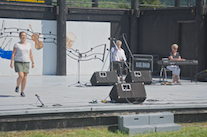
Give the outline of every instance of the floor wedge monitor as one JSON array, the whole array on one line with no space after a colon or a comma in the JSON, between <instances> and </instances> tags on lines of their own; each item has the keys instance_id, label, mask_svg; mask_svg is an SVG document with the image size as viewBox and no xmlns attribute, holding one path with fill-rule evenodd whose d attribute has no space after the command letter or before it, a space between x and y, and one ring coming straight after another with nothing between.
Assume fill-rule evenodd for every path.
<instances>
[{"instance_id":1,"label":"floor wedge monitor","mask_svg":"<svg viewBox=\"0 0 207 137\"><path fill-rule=\"evenodd\" d=\"M207 69L204 70L196 74L197 79L198 81L207 82Z\"/></svg>"},{"instance_id":2,"label":"floor wedge monitor","mask_svg":"<svg viewBox=\"0 0 207 137\"><path fill-rule=\"evenodd\" d=\"M125 81L128 83L131 82L139 83L143 82L145 84L151 84L152 82L152 78L151 71L149 70L144 70L140 71L130 71L126 77Z\"/></svg>"},{"instance_id":3,"label":"floor wedge monitor","mask_svg":"<svg viewBox=\"0 0 207 137\"><path fill-rule=\"evenodd\" d=\"M114 71L97 71L99 72L94 72L94 73L91 78L90 81L93 87L94 86L98 86L105 85L105 86L109 85L113 85L118 82L117 75L118 74Z\"/></svg>"},{"instance_id":4,"label":"floor wedge monitor","mask_svg":"<svg viewBox=\"0 0 207 137\"><path fill-rule=\"evenodd\" d=\"M135 103L133 102L139 103L143 102L146 98L146 94L144 84L142 83L116 83L113 87L110 93L109 92L109 96L112 102L113 101L119 103Z\"/></svg>"}]
</instances>

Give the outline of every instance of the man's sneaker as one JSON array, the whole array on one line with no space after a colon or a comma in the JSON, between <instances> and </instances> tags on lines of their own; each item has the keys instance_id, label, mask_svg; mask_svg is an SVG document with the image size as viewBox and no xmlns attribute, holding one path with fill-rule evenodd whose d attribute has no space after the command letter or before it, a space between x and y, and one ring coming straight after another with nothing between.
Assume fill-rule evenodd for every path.
<instances>
[{"instance_id":1,"label":"man's sneaker","mask_svg":"<svg viewBox=\"0 0 207 137\"><path fill-rule=\"evenodd\" d=\"M15 92L19 93L17 92L19 92L19 87L16 87Z\"/></svg>"},{"instance_id":2,"label":"man's sneaker","mask_svg":"<svg viewBox=\"0 0 207 137\"><path fill-rule=\"evenodd\" d=\"M20 95L23 97L25 97L24 91L23 93L22 91Z\"/></svg>"}]
</instances>

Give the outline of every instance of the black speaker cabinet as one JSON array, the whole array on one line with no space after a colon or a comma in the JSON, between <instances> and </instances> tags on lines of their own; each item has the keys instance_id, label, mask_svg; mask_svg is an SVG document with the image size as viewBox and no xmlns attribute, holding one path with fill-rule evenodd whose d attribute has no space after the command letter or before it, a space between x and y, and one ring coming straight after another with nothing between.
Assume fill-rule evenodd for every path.
<instances>
[{"instance_id":1,"label":"black speaker cabinet","mask_svg":"<svg viewBox=\"0 0 207 137\"><path fill-rule=\"evenodd\" d=\"M141 71L130 71L126 77L125 80L127 83L133 82L134 84L134 82L137 83L141 83L143 82L145 84L151 84L152 82L152 78L151 71L149 70L143 70Z\"/></svg>"},{"instance_id":2,"label":"black speaker cabinet","mask_svg":"<svg viewBox=\"0 0 207 137\"><path fill-rule=\"evenodd\" d=\"M98 72L94 72L94 73L91 78L90 81L92 85L93 86L108 85L113 85L118 82L117 75L118 74L114 71L100 71Z\"/></svg>"},{"instance_id":3,"label":"black speaker cabinet","mask_svg":"<svg viewBox=\"0 0 207 137\"><path fill-rule=\"evenodd\" d=\"M145 90L144 85L143 83L119 83L115 84L110 93L109 96L111 100L116 102L118 103L135 102L135 101L139 103L143 102L146 98L146 94Z\"/></svg>"},{"instance_id":4,"label":"black speaker cabinet","mask_svg":"<svg viewBox=\"0 0 207 137\"><path fill-rule=\"evenodd\" d=\"M207 82L207 69L204 70L196 74L197 79L198 81Z\"/></svg>"}]
</instances>

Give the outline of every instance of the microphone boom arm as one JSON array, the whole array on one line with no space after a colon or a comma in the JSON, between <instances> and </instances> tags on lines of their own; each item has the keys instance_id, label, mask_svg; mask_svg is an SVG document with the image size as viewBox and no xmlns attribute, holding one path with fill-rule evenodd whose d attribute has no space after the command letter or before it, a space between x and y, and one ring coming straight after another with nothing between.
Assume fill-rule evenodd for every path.
<instances>
[{"instance_id":1,"label":"microphone boom arm","mask_svg":"<svg viewBox=\"0 0 207 137\"><path fill-rule=\"evenodd\" d=\"M135 60L133 55L131 51L125 38L124 34L122 34L123 39L128 50L133 60Z\"/></svg>"}]
</instances>

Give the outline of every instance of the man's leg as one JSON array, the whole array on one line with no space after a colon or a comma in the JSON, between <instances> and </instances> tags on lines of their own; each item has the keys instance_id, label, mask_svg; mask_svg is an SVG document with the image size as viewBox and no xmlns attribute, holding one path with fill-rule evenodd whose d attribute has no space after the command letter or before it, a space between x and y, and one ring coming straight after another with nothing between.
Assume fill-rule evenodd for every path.
<instances>
[{"instance_id":1,"label":"man's leg","mask_svg":"<svg viewBox=\"0 0 207 137\"><path fill-rule=\"evenodd\" d=\"M123 81L121 71L121 63L119 62L114 62L113 65L114 63L114 67L117 71L117 75L120 77L120 81Z\"/></svg>"}]
</instances>

